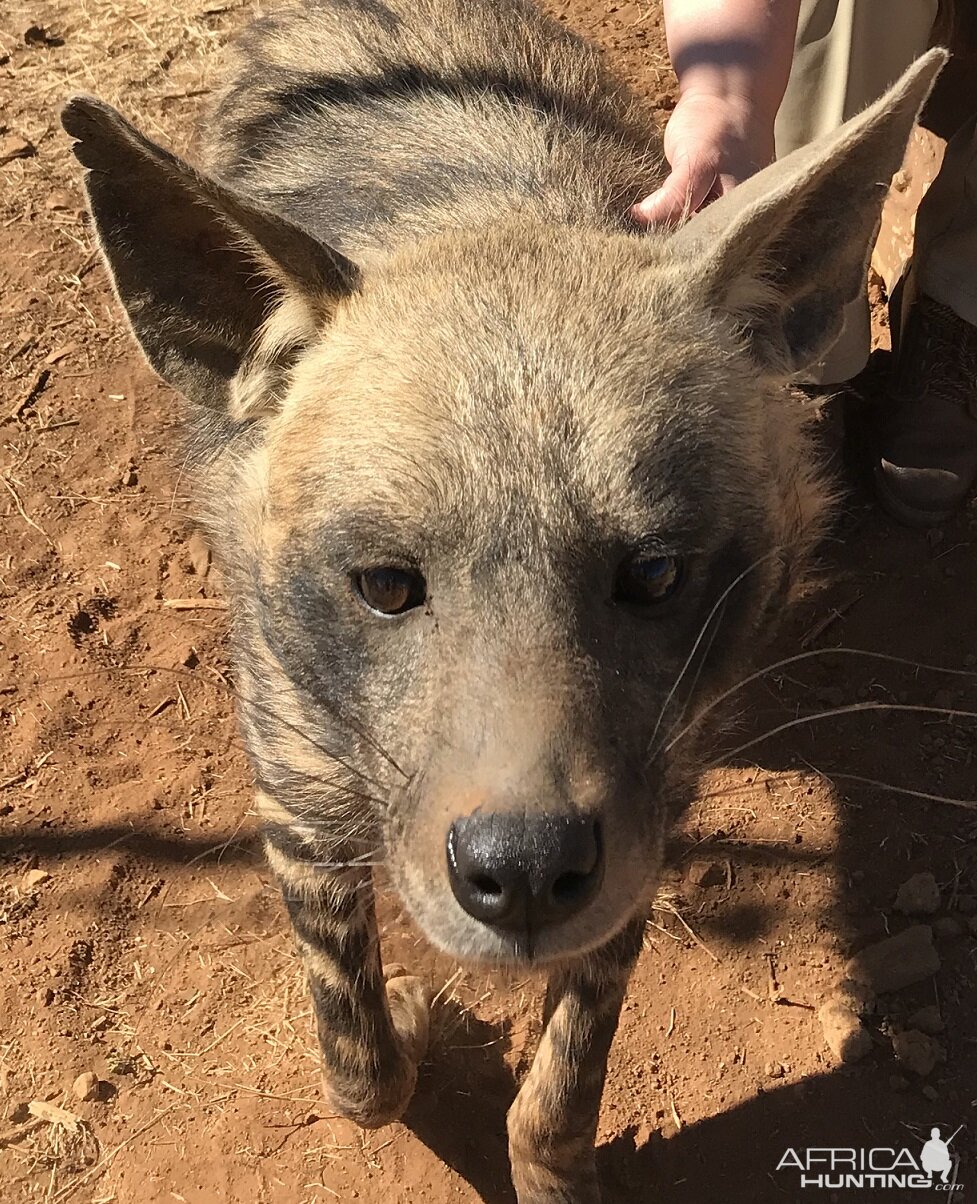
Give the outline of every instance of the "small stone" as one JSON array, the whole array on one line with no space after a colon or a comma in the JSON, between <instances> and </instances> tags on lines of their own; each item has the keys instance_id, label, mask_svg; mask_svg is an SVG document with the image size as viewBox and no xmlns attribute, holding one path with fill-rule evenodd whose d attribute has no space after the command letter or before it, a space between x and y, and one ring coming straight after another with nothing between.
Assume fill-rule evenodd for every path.
<instances>
[{"instance_id":1,"label":"small stone","mask_svg":"<svg viewBox=\"0 0 977 1204\"><path fill-rule=\"evenodd\" d=\"M871 1051L873 1045L871 1036L851 1009L839 1001L833 1001L822 1006L818 1013L827 1045L835 1057L840 1061L849 1063L859 1060Z\"/></svg>"},{"instance_id":2,"label":"small stone","mask_svg":"<svg viewBox=\"0 0 977 1204\"><path fill-rule=\"evenodd\" d=\"M696 861L689 866L687 873L687 881L692 885L699 887L706 888L719 885L725 882L726 874L724 866L720 862Z\"/></svg>"},{"instance_id":3,"label":"small stone","mask_svg":"<svg viewBox=\"0 0 977 1204\"><path fill-rule=\"evenodd\" d=\"M922 1087L921 1091L925 1098L935 1103L940 1098L939 1093L931 1084L927 1084Z\"/></svg>"},{"instance_id":4,"label":"small stone","mask_svg":"<svg viewBox=\"0 0 977 1204\"><path fill-rule=\"evenodd\" d=\"M893 1049L896 1059L910 1072L921 1078L928 1076L944 1057L942 1047L931 1037L915 1029L911 1029L893 1036L892 1041Z\"/></svg>"},{"instance_id":5,"label":"small stone","mask_svg":"<svg viewBox=\"0 0 977 1204\"><path fill-rule=\"evenodd\" d=\"M932 976L940 969L941 961L933 943L932 929L926 925L913 925L897 935L867 947L851 958L845 969L846 976L868 987L877 994L902 989Z\"/></svg>"},{"instance_id":6,"label":"small stone","mask_svg":"<svg viewBox=\"0 0 977 1204\"><path fill-rule=\"evenodd\" d=\"M910 1016L907 1022L910 1027L929 1035L935 1035L941 1033L945 1030L945 1025L938 1006L934 1004L919 1009Z\"/></svg>"},{"instance_id":7,"label":"small stone","mask_svg":"<svg viewBox=\"0 0 977 1204\"><path fill-rule=\"evenodd\" d=\"M55 996L53 989L48 985L39 989L36 994L37 1002L43 1007L48 1007L53 1003Z\"/></svg>"},{"instance_id":8,"label":"small stone","mask_svg":"<svg viewBox=\"0 0 977 1204\"><path fill-rule=\"evenodd\" d=\"M68 210L78 207L77 202L68 191L60 190L53 190L45 199L44 204L44 208L50 212L55 212Z\"/></svg>"},{"instance_id":9,"label":"small stone","mask_svg":"<svg viewBox=\"0 0 977 1204\"><path fill-rule=\"evenodd\" d=\"M768 1078L775 1079L780 1079L785 1077L785 1068L781 1063L775 1062L768 1062L765 1067L765 1073Z\"/></svg>"},{"instance_id":10,"label":"small stone","mask_svg":"<svg viewBox=\"0 0 977 1204\"><path fill-rule=\"evenodd\" d=\"M896 910L906 915L927 915L935 913L940 908L940 893L938 885L932 873L924 872L912 876L899 887L894 904Z\"/></svg>"},{"instance_id":11,"label":"small stone","mask_svg":"<svg viewBox=\"0 0 977 1204\"><path fill-rule=\"evenodd\" d=\"M951 915L938 918L933 925L934 934L937 938L946 939L954 939L964 934L966 927L963 921L957 917Z\"/></svg>"},{"instance_id":12,"label":"small stone","mask_svg":"<svg viewBox=\"0 0 977 1204\"><path fill-rule=\"evenodd\" d=\"M78 1100L89 1101L96 1099L99 1093L99 1080L96 1074L90 1071L80 1074L74 1081L72 1087L73 1094Z\"/></svg>"},{"instance_id":13,"label":"small stone","mask_svg":"<svg viewBox=\"0 0 977 1204\"><path fill-rule=\"evenodd\" d=\"M202 534L198 531L194 531L189 538L187 545L188 556L194 573L201 578L206 578L209 572L211 564L211 552Z\"/></svg>"},{"instance_id":14,"label":"small stone","mask_svg":"<svg viewBox=\"0 0 977 1204\"><path fill-rule=\"evenodd\" d=\"M845 978L840 984L836 993L836 998L861 1018L872 1013L875 1008L876 1000L875 993L866 985L851 978Z\"/></svg>"},{"instance_id":15,"label":"small stone","mask_svg":"<svg viewBox=\"0 0 977 1204\"><path fill-rule=\"evenodd\" d=\"M32 869L25 874L23 880L23 889L28 890L32 890L41 885L47 882L51 879L51 874L45 870L39 869Z\"/></svg>"},{"instance_id":16,"label":"small stone","mask_svg":"<svg viewBox=\"0 0 977 1204\"><path fill-rule=\"evenodd\" d=\"M123 487L134 487L138 482L138 477L134 468L130 465L122 473L120 480Z\"/></svg>"}]
</instances>

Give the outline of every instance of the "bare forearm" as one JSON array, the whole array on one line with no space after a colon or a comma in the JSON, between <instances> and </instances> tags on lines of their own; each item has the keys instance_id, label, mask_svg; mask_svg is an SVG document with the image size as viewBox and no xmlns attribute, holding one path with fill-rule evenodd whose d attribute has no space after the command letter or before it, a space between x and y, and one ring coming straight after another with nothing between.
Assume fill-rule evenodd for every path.
<instances>
[{"instance_id":1,"label":"bare forearm","mask_svg":"<svg viewBox=\"0 0 977 1204\"><path fill-rule=\"evenodd\" d=\"M774 120L785 93L791 66L800 0L664 0L667 43L680 88L680 99L665 129L664 150L671 171L658 191L635 206L632 213L639 222L672 224L724 193L772 161L774 154Z\"/></svg>"},{"instance_id":2,"label":"bare forearm","mask_svg":"<svg viewBox=\"0 0 977 1204\"><path fill-rule=\"evenodd\" d=\"M683 94L694 92L706 93L748 105L758 119L772 122L786 90L798 20L799 0L663 0L668 50Z\"/></svg>"}]
</instances>

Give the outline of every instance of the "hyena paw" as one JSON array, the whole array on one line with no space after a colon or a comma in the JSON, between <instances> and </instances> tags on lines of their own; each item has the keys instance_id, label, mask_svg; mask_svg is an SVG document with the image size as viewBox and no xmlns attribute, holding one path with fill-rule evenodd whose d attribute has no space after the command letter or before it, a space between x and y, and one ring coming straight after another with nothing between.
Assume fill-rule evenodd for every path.
<instances>
[{"instance_id":1,"label":"hyena paw","mask_svg":"<svg viewBox=\"0 0 977 1204\"><path fill-rule=\"evenodd\" d=\"M511 1172L518 1204L602 1204L592 1137L588 1135L551 1136L547 1140L539 1129L539 1100L519 1093L507 1118Z\"/></svg>"},{"instance_id":2,"label":"hyena paw","mask_svg":"<svg viewBox=\"0 0 977 1204\"><path fill-rule=\"evenodd\" d=\"M382 1070L365 1075L345 1073L323 1075L323 1092L334 1112L366 1129L376 1129L399 1119L412 1097L416 1084L419 1064L428 1048L430 997L428 989L420 979L407 975L402 966L391 966L387 973L386 989L393 1026L398 1040L398 1047L392 1062L385 1058Z\"/></svg>"},{"instance_id":3,"label":"hyena paw","mask_svg":"<svg viewBox=\"0 0 977 1204\"><path fill-rule=\"evenodd\" d=\"M331 1114L344 1118L367 1130L377 1129L398 1120L406 1108L413 1094L417 1077L417 1067L404 1056L402 1064L380 1081L363 1081L349 1082L339 1081L327 1070L322 1073L322 1089L324 1098Z\"/></svg>"},{"instance_id":4,"label":"hyena paw","mask_svg":"<svg viewBox=\"0 0 977 1204\"><path fill-rule=\"evenodd\" d=\"M430 991L420 978L402 973L387 978L386 987L394 1027L403 1044L404 1051L416 1068L425 1055L428 1047L430 1023ZM395 968L402 971L402 966Z\"/></svg>"},{"instance_id":5,"label":"hyena paw","mask_svg":"<svg viewBox=\"0 0 977 1204\"><path fill-rule=\"evenodd\" d=\"M553 1173L552 1169L538 1166L518 1166L513 1163L512 1172L518 1204L602 1204L602 1197L593 1171L583 1174L580 1178Z\"/></svg>"}]
</instances>

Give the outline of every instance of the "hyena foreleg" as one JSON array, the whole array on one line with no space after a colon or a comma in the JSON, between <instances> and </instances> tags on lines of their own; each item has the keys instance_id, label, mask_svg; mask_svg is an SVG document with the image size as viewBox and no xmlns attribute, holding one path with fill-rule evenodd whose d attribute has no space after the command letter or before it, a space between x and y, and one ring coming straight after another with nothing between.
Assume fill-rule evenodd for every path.
<instances>
[{"instance_id":1,"label":"hyena foreleg","mask_svg":"<svg viewBox=\"0 0 977 1204\"><path fill-rule=\"evenodd\" d=\"M427 989L418 978L400 974L384 982L374 904L372 877L368 868L328 868L303 854L303 846L276 825L264 831L266 854L280 884L309 981L323 1060L323 1081L326 1098L335 1112L369 1129L397 1120L410 1100L428 1040L429 1000Z\"/></svg>"},{"instance_id":2,"label":"hyena foreleg","mask_svg":"<svg viewBox=\"0 0 977 1204\"><path fill-rule=\"evenodd\" d=\"M594 1145L609 1052L630 974L641 947L644 923L636 920L599 952L550 975L544 1012L545 1027L533 1065L508 1113L508 1129L512 1175L519 1204L599 1204Z\"/></svg>"}]
</instances>

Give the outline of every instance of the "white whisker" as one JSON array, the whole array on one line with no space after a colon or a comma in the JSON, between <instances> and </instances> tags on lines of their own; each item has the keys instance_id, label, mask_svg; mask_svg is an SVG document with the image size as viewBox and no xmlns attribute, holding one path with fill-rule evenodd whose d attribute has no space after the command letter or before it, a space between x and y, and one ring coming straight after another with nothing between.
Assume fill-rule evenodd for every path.
<instances>
[{"instance_id":1,"label":"white whisker","mask_svg":"<svg viewBox=\"0 0 977 1204\"><path fill-rule=\"evenodd\" d=\"M844 715L883 711L916 713L941 715L950 718L977 719L977 711L963 710L908 704L895 704L876 702L861 702L827 710L787 721L748 741L705 766L706 770L716 768L758 744L772 737L805 724Z\"/></svg>"},{"instance_id":2,"label":"white whisker","mask_svg":"<svg viewBox=\"0 0 977 1204\"><path fill-rule=\"evenodd\" d=\"M755 671L728 689L704 706L693 719L666 744L663 751L667 752L690 731L710 712L744 687L772 672L812 658L834 654L840 654L865 657L916 669L956 676L963 676L977 679L977 672L925 664L906 658L867 650L844 647L810 650L787 657Z\"/></svg>"},{"instance_id":3,"label":"white whisker","mask_svg":"<svg viewBox=\"0 0 977 1204\"><path fill-rule=\"evenodd\" d=\"M685 675L693 661L714 617L729 595L748 575L767 561L781 554L783 549L779 546L748 566L727 586L715 603L704 621L690 652L664 702L648 744L654 745L663 720L674 697ZM652 761L661 752L660 748L651 755Z\"/></svg>"},{"instance_id":4,"label":"white whisker","mask_svg":"<svg viewBox=\"0 0 977 1204\"><path fill-rule=\"evenodd\" d=\"M857 774L845 773L828 773L818 770L819 774L828 781L833 783L837 780L851 781L856 783L873 787L893 793L929 801L947 804L966 809L977 811L977 799L967 800L920 791L895 785Z\"/></svg>"}]
</instances>

